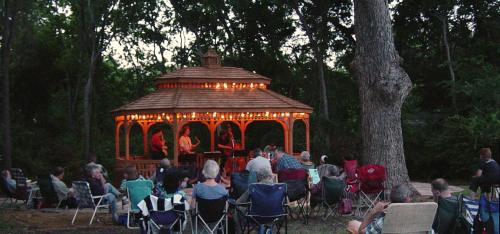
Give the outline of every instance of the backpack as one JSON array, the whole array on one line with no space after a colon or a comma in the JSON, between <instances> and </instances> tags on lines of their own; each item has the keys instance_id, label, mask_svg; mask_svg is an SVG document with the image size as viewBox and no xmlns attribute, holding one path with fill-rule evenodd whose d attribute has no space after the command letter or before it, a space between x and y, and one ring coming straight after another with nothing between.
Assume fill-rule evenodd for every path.
<instances>
[{"instance_id":1,"label":"backpack","mask_svg":"<svg viewBox=\"0 0 500 234\"><path fill-rule=\"evenodd\" d=\"M478 213L475 218L473 223L474 233L478 233L481 234L485 233L490 234L498 234L498 213L499 211L498 206L498 202L491 202L487 200L483 193L480 198L479 203L479 209Z\"/></svg>"},{"instance_id":2,"label":"backpack","mask_svg":"<svg viewBox=\"0 0 500 234\"><path fill-rule=\"evenodd\" d=\"M472 226L468 221L467 219L467 215L464 202L463 201L463 194L460 194L458 198L458 212L457 210L458 215L456 218L454 223L450 230L451 232L449 233L462 234L467 234L471 232Z\"/></svg>"},{"instance_id":3,"label":"backpack","mask_svg":"<svg viewBox=\"0 0 500 234\"><path fill-rule=\"evenodd\" d=\"M351 214L352 210L353 201L349 198L343 198L340 203L339 208L339 213L342 214Z\"/></svg>"}]
</instances>

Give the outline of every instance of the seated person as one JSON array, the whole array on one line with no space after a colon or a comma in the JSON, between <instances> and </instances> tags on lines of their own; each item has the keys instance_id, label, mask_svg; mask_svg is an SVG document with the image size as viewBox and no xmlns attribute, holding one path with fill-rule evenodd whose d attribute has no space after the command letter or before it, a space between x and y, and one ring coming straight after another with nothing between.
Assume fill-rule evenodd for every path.
<instances>
[{"instance_id":1,"label":"seated person","mask_svg":"<svg viewBox=\"0 0 500 234\"><path fill-rule=\"evenodd\" d=\"M213 160L207 160L203 168L202 173L205 179L204 183L199 183L194 186L192 193L192 201L195 201L197 197L204 199L210 200L219 199L223 197L228 196L228 192L224 186L217 183L215 179L219 174L219 165Z\"/></svg>"},{"instance_id":2,"label":"seated person","mask_svg":"<svg viewBox=\"0 0 500 234\"><path fill-rule=\"evenodd\" d=\"M89 183L92 195L95 196L99 196L104 195L104 204L110 204L110 211L112 215L112 218L115 223L118 223L118 219L117 208L116 200L120 194L118 190L111 185L112 184L107 183L99 168L98 167L94 167L91 172L91 177L87 178L87 182Z\"/></svg>"},{"instance_id":3,"label":"seated person","mask_svg":"<svg viewBox=\"0 0 500 234\"><path fill-rule=\"evenodd\" d=\"M348 224L347 230L352 233L373 233L375 234L382 233L382 229L384 222L385 210L390 203L379 201L375 205L369 212L367 212L362 222L355 220L351 220ZM408 186L403 184L392 187L390 194L390 201L393 203L409 203L411 200L411 192Z\"/></svg>"},{"instance_id":4,"label":"seated person","mask_svg":"<svg viewBox=\"0 0 500 234\"><path fill-rule=\"evenodd\" d=\"M294 157L285 153L281 147L277 147L275 155L276 159L276 170L279 171L285 169L302 169L303 167L301 163Z\"/></svg>"},{"instance_id":5,"label":"seated person","mask_svg":"<svg viewBox=\"0 0 500 234\"><path fill-rule=\"evenodd\" d=\"M170 162L170 160L166 158L165 158L160 161L160 165L159 166L150 178L151 182L152 180L155 186L163 183L164 176L169 169L172 168Z\"/></svg>"},{"instance_id":6,"label":"seated person","mask_svg":"<svg viewBox=\"0 0 500 234\"><path fill-rule=\"evenodd\" d=\"M308 170L309 169L314 169L315 167L314 163L310 160L310 153L307 151L302 151L300 155L301 159L301 163L304 169Z\"/></svg>"},{"instance_id":7,"label":"seated person","mask_svg":"<svg viewBox=\"0 0 500 234\"><path fill-rule=\"evenodd\" d=\"M135 166L134 166L131 165L126 167L123 176L124 178L121 183L120 188L123 191L127 190L126 189L126 182L129 181L141 180L145 180L145 178L141 175L139 175L137 170Z\"/></svg>"},{"instance_id":8,"label":"seated person","mask_svg":"<svg viewBox=\"0 0 500 234\"><path fill-rule=\"evenodd\" d=\"M181 176L178 172L174 170L170 170L169 173L165 174L162 186L159 186L158 191L157 197L162 198L170 198L174 196L175 194L179 194L183 196L185 200L189 202L190 198L189 200L187 193L182 190L185 188L185 183L187 183L187 178Z\"/></svg>"},{"instance_id":9,"label":"seated person","mask_svg":"<svg viewBox=\"0 0 500 234\"><path fill-rule=\"evenodd\" d=\"M97 158L95 154L93 153L91 153L89 158L89 162L85 165L84 169L85 173L85 177L90 177L91 172L94 167L98 167L105 178L108 178L108 174L106 170L102 165L97 163Z\"/></svg>"},{"instance_id":10,"label":"seated person","mask_svg":"<svg viewBox=\"0 0 500 234\"><path fill-rule=\"evenodd\" d=\"M451 233L453 226L458 215L458 200L456 196L453 196L449 190L449 186L446 180L439 178L431 182L431 190L433 194L434 201L438 203L438 208L436 214L432 227L435 232L442 234Z\"/></svg>"},{"instance_id":11,"label":"seated person","mask_svg":"<svg viewBox=\"0 0 500 234\"><path fill-rule=\"evenodd\" d=\"M262 153L262 151L260 148L256 148L258 149L253 150L254 157L247 163L246 168L247 171L256 172L262 169L271 169L271 165L269 159L265 158Z\"/></svg>"},{"instance_id":12,"label":"seated person","mask_svg":"<svg viewBox=\"0 0 500 234\"><path fill-rule=\"evenodd\" d=\"M332 164L328 163L328 159L329 159L327 155L322 155L320 159L320 164L317 168L320 178L324 176L339 176L340 174L340 169L336 166Z\"/></svg>"},{"instance_id":13,"label":"seated person","mask_svg":"<svg viewBox=\"0 0 500 234\"><path fill-rule=\"evenodd\" d=\"M60 207L76 208L77 204L74 189L68 188L66 184L63 182L64 174L64 168L59 166L54 168L50 176L51 178L53 187L57 195L59 201L61 201Z\"/></svg>"},{"instance_id":14,"label":"seated person","mask_svg":"<svg viewBox=\"0 0 500 234\"><path fill-rule=\"evenodd\" d=\"M479 168L476 173L473 177L469 187L471 191L471 197L474 198L479 186L481 186L481 191L488 193L492 191L490 185L499 183L500 177L500 166L496 161L492 159L491 152L490 148L482 148L480 151L480 159Z\"/></svg>"},{"instance_id":15,"label":"seated person","mask_svg":"<svg viewBox=\"0 0 500 234\"><path fill-rule=\"evenodd\" d=\"M274 177L270 168L263 168L256 172L257 174L257 183L272 184L274 183ZM236 232L237 233L241 233L239 222L240 219L241 221L241 214L247 213L246 212L246 208L242 206L242 207L238 206L238 211L234 216L233 215L235 224ZM249 202L249 193L247 189L238 199L237 198L236 204L240 204Z\"/></svg>"},{"instance_id":16,"label":"seated person","mask_svg":"<svg viewBox=\"0 0 500 234\"><path fill-rule=\"evenodd\" d=\"M13 179L11 174L9 170L3 170L1 173L1 175L2 179L4 184L5 182L6 188L7 188L9 193L14 194L15 194L16 188L16 181Z\"/></svg>"}]
</instances>

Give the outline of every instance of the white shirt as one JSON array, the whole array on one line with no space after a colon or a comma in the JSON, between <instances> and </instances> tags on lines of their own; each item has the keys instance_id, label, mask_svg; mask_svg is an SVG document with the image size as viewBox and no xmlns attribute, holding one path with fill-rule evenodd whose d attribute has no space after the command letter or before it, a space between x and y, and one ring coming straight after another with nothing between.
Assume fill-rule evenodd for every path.
<instances>
[{"instance_id":1,"label":"white shirt","mask_svg":"<svg viewBox=\"0 0 500 234\"><path fill-rule=\"evenodd\" d=\"M192 144L191 140L189 136L181 136L179 139L179 148L181 153L191 153L192 148Z\"/></svg>"},{"instance_id":2,"label":"white shirt","mask_svg":"<svg viewBox=\"0 0 500 234\"><path fill-rule=\"evenodd\" d=\"M261 156L258 156L252 159L247 163L246 170L256 172L264 168L271 170L271 165L269 160L268 159Z\"/></svg>"}]
</instances>

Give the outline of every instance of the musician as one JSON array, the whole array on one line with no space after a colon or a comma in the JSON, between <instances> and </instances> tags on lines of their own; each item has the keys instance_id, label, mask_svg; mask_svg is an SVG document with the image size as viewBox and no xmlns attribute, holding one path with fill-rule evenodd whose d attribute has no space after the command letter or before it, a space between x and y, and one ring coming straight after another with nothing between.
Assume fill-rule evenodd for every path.
<instances>
[{"instance_id":1,"label":"musician","mask_svg":"<svg viewBox=\"0 0 500 234\"><path fill-rule=\"evenodd\" d=\"M200 144L200 140L196 137L195 138L196 142L197 143L193 144L189 135L190 135L190 128L188 125L184 125L181 130L180 132L179 145L179 150L181 155L184 154L192 154L194 153L194 149Z\"/></svg>"},{"instance_id":2,"label":"musician","mask_svg":"<svg viewBox=\"0 0 500 234\"><path fill-rule=\"evenodd\" d=\"M166 142L164 139L163 133L161 129L156 129L153 133L151 140L151 158L154 159L158 160L162 159L166 157L168 153L167 150Z\"/></svg>"},{"instance_id":3,"label":"musician","mask_svg":"<svg viewBox=\"0 0 500 234\"><path fill-rule=\"evenodd\" d=\"M217 140L217 149L223 153L223 155L220 166L222 168L224 168L227 158L231 157L232 156L235 144L233 132L230 124L227 124L225 128L223 128Z\"/></svg>"}]
</instances>

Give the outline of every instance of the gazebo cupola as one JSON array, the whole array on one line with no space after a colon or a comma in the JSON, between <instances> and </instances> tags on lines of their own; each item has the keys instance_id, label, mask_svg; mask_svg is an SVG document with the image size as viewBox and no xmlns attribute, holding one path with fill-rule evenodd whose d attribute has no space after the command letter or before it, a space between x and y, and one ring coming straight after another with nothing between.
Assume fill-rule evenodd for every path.
<instances>
[{"instance_id":1,"label":"gazebo cupola","mask_svg":"<svg viewBox=\"0 0 500 234\"><path fill-rule=\"evenodd\" d=\"M287 152L293 152L293 123L297 120L303 121L306 128L306 146L309 151L309 115L312 111L311 107L267 89L271 79L240 68L221 66L220 58L215 51L209 49L202 59L202 67L186 67L160 76L155 80L156 91L121 107L112 111L115 119L116 147L116 160L132 161L129 151L130 128L134 124L139 124L143 132L144 139L144 156L149 154L149 145L148 133L151 126L157 123L165 123L171 126L174 134L174 139L165 139L173 142L174 162L177 163L179 130L186 124L190 122L199 122L207 126L210 133L210 150L215 150L215 132L217 127L224 122L229 121L237 125L241 132L241 145L245 147L245 128L254 121L277 121L284 129L284 147ZM120 129L123 125L125 129L125 152L120 152Z\"/></svg>"}]
</instances>

